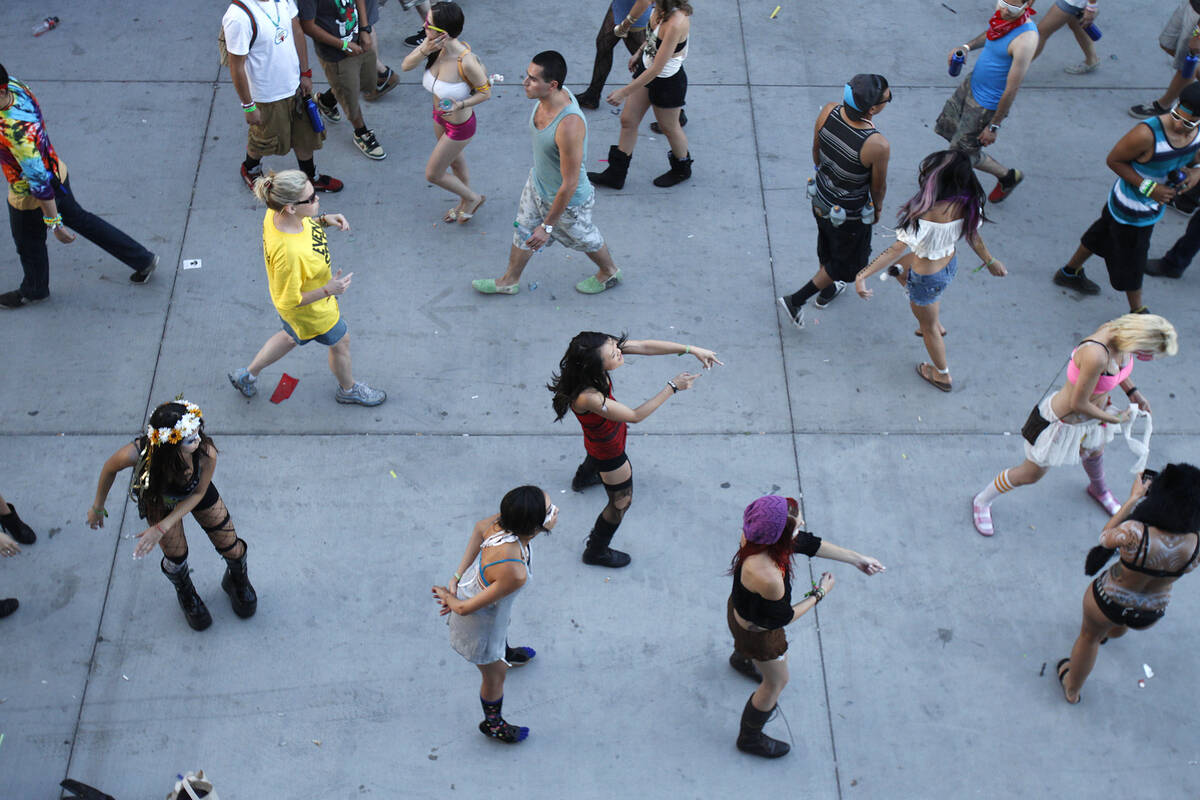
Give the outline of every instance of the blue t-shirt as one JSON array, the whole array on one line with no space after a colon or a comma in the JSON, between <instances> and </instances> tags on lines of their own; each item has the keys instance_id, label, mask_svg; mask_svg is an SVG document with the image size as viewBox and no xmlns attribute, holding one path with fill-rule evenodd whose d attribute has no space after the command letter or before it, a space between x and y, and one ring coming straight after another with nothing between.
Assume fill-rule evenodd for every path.
<instances>
[{"instance_id":1,"label":"blue t-shirt","mask_svg":"<svg viewBox=\"0 0 1200 800\"><path fill-rule=\"evenodd\" d=\"M630 12L636 0L612 0L611 7L613 18L615 24L620 24ZM653 9L652 3L635 22L631 26L632 29L647 28L650 15Z\"/></svg>"},{"instance_id":2,"label":"blue t-shirt","mask_svg":"<svg viewBox=\"0 0 1200 800\"><path fill-rule=\"evenodd\" d=\"M974 98L983 108L995 110L1005 89L1013 58L1008 52L1009 45L1016 37L1028 31L1037 31L1037 26L1031 21L1027 21L1022 25L1017 27L1002 37L994 40L988 39L971 75L971 89Z\"/></svg>"}]
</instances>

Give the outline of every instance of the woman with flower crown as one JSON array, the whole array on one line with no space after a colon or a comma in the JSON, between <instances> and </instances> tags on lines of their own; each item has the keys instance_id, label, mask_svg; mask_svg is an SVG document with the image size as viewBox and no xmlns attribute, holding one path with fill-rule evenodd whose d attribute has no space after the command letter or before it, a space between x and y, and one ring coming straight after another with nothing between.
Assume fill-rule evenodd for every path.
<instances>
[{"instance_id":1,"label":"woman with flower crown","mask_svg":"<svg viewBox=\"0 0 1200 800\"><path fill-rule=\"evenodd\" d=\"M190 402L179 399L158 406L150 417L146 433L113 454L103 465L94 501L86 517L92 530L104 525L106 500L117 473L133 466L134 471L129 494L138 502L139 515L151 524L138 535L133 557L142 558L158 544L163 552L161 569L175 588L188 624L197 631L211 626L212 617L192 584L187 563L188 549L182 522L189 512L208 535L218 553L226 560L227 568L221 584L239 618L254 616L258 599L247 575L246 543L238 537L228 511L212 480L217 460L217 449L204 430L201 408Z\"/></svg>"}]
</instances>

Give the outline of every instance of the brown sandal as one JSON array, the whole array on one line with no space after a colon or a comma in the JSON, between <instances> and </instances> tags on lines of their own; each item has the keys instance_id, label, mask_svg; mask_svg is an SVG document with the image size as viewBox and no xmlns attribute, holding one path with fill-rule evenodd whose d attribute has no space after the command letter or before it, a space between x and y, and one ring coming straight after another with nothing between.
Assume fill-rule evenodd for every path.
<instances>
[{"instance_id":1,"label":"brown sandal","mask_svg":"<svg viewBox=\"0 0 1200 800\"><path fill-rule=\"evenodd\" d=\"M942 381L935 379L934 375L939 374L935 367L927 362L921 362L916 365L917 374L923 379L941 391L948 393L952 391L952 383L949 381ZM923 368L928 367L928 370Z\"/></svg>"},{"instance_id":2,"label":"brown sandal","mask_svg":"<svg viewBox=\"0 0 1200 800\"><path fill-rule=\"evenodd\" d=\"M452 224L458 221L459 215L461 213L458 207L454 207L446 212L442 220L443 222Z\"/></svg>"}]
</instances>

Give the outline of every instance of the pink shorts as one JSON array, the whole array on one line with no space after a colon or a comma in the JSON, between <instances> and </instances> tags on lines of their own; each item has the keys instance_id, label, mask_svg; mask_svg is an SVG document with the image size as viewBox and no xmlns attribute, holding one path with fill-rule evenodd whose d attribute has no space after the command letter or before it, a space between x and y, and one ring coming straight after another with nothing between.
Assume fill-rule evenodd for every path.
<instances>
[{"instance_id":1,"label":"pink shorts","mask_svg":"<svg viewBox=\"0 0 1200 800\"><path fill-rule=\"evenodd\" d=\"M466 122L458 124L448 122L444 118L443 113L439 109L435 108L432 114L435 123L444 127L448 138L455 141L463 141L471 139L474 135L476 131L476 117L473 112L471 116Z\"/></svg>"}]
</instances>

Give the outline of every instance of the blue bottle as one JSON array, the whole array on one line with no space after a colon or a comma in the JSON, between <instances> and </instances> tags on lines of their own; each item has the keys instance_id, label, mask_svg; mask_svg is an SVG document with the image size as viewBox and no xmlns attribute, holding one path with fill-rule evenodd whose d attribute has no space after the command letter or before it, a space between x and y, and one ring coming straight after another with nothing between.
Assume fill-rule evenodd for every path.
<instances>
[{"instance_id":1,"label":"blue bottle","mask_svg":"<svg viewBox=\"0 0 1200 800\"><path fill-rule=\"evenodd\" d=\"M965 53L961 50L956 50L951 58L949 68L949 76L956 77L960 74L965 62Z\"/></svg>"},{"instance_id":2,"label":"blue bottle","mask_svg":"<svg viewBox=\"0 0 1200 800\"><path fill-rule=\"evenodd\" d=\"M1084 31L1092 41L1099 41L1102 36L1102 32L1094 22L1084 28Z\"/></svg>"},{"instance_id":3,"label":"blue bottle","mask_svg":"<svg viewBox=\"0 0 1200 800\"><path fill-rule=\"evenodd\" d=\"M1187 173L1181 169L1176 169L1167 174L1167 183L1169 187L1174 188L1182 186L1187 180Z\"/></svg>"},{"instance_id":4,"label":"blue bottle","mask_svg":"<svg viewBox=\"0 0 1200 800\"><path fill-rule=\"evenodd\" d=\"M316 133L324 133L325 127L319 111L314 100L310 97L305 97L305 107L308 114L311 126Z\"/></svg>"},{"instance_id":5,"label":"blue bottle","mask_svg":"<svg viewBox=\"0 0 1200 800\"><path fill-rule=\"evenodd\" d=\"M1180 72L1183 78L1190 80L1194 75L1197 63L1200 57L1193 53L1189 53L1185 58L1185 62L1183 67Z\"/></svg>"}]
</instances>

